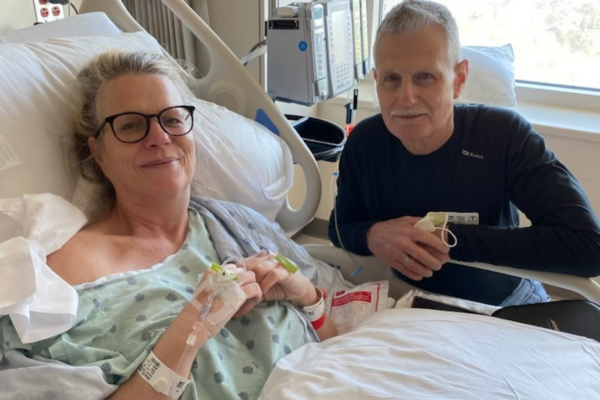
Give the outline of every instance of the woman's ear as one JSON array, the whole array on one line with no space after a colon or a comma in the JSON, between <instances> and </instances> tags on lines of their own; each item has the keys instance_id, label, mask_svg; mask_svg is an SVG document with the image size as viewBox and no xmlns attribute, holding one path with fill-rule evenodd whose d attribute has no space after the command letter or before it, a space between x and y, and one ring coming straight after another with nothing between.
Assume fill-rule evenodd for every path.
<instances>
[{"instance_id":1,"label":"woman's ear","mask_svg":"<svg viewBox=\"0 0 600 400\"><path fill-rule=\"evenodd\" d=\"M95 138L93 137L89 137L88 140L88 145L90 149L91 154L99 165L102 167L102 154L100 150L100 145L99 141Z\"/></svg>"},{"instance_id":2,"label":"woman's ear","mask_svg":"<svg viewBox=\"0 0 600 400\"><path fill-rule=\"evenodd\" d=\"M469 66L468 59L464 59L455 66L455 74L456 76L454 86L454 100L461 96L460 95L465 84L468 74Z\"/></svg>"}]
</instances>

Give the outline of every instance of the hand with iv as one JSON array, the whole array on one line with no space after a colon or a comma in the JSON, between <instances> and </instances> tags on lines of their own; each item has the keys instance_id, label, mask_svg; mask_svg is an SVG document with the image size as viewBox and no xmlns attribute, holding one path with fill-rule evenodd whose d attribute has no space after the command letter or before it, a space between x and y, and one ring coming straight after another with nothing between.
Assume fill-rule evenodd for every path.
<instances>
[{"instance_id":1,"label":"hand with iv","mask_svg":"<svg viewBox=\"0 0 600 400\"><path fill-rule=\"evenodd\" d=\"M444 236L445 231L441 231L442 235L437 231L435 223L429 217L423 218L407 216L376 223L367 231L367 244L372 253L378 258L409 278L416 281L432 276L435 271L439 271L449 259L449 248L447 240ZM430 222L434 224L432 231Z\"/></svg>"},{"instance_id":2,"label":"hand with iv","mask_svg":"<svg viewBox=\"0 0 600 400\"><path fill-rule=\"evenodd\" d=\"M248 270L254 272L256 277L256 281L260 286L262 293L262 301L269 301L286 300L297 306L302 307L314 304L320 299L312 282L293 266L284 265L290 261L280 255L274 254L266 249L246 259L245 260Z\"/></svg>"},{"instance_id":3,"label":"hand with iv","mask_svg":"<svg viewBox=\"0 0 600 400\"><path fill-rule=\"evenodd\" d=\"M200 336L199 344L201 344L219 332L232 317L246 304L256 304L261 299L261 291L253 273L237 267L232 264L226 264L217 271L210 269L203 273L190 304L193 308L194 319L193 326L195 333Z\"/></svg>"}]
</instances>

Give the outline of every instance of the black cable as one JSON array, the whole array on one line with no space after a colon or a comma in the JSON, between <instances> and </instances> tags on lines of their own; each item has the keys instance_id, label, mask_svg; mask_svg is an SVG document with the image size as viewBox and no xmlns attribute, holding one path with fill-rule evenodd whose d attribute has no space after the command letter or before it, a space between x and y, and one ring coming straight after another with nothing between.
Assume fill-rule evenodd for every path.
<instances>
[{"instance_id":1,"label":"black cable","mask_svg":"<svg viewBox=\"0 0 600 400\"><path fill-rule=\"evenodd\" d=\"M79 14L78 10L75 5L71 2L70 5L72 7L76 14L77 15Z\"/></svg>"},{"instance_id":2,"label":"black cable","mask_svg":"<svg viewBox=\"0 0 600 400\"><path fill-rule=\"evenodd\" d=\"M250 50L247 54L249 54L251 53L258 48L263 46L266 45L266 39L263 40L255 44ZM243 64L246 66L248 62L247 62Z\"/></svg>"}]
</instances>

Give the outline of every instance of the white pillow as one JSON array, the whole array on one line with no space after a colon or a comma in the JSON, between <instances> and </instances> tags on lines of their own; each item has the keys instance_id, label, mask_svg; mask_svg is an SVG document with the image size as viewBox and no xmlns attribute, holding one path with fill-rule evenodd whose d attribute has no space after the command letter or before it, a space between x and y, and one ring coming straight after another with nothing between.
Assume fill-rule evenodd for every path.
<instances>
[{"instance_id":1,"label":"white pillow","mask_svg":"<svg viewBox=\"0 0 600 400\"><path fill-rule=\"evenodd\" d=\"M75 113L73 87L76 74L90 57L111 48L133 51L140 50L161 53L161 48L152 37L144 33L127 33L114 35L79 37L18 44L0 44L0 196L5 198L47 192L60 195L70 201L73 195L78 174L69 163L67 152L72 136L72 121ZM2 154L13 153L17 162L3 163Z\"/></svg>"},{"instance_id":2,"label":"white pillow","mask_svg":"<svg viewBox=\"0 0 600 400\"><path fill-rule=\"evenodd\" d=\"M514 73L514 55L512 47L509 43L500 47L470 46L464 46L461 48L462 52L462 59L469 59L469 72L468 77L460 97L456 102L475 103L508 107L516 106L515 82Z\"/></svg>"},{"instance_id":3,"label":"white pillow","mask_svg":"<svg viewBox=\"0 0 600 400\"><path fill-rule=\"evenodd\" d=\"M252 208L270 220L274 221L285 200L285 196L293 184L293 161L291 153L286 143L262 125L216 104L197 99L192 103L197 107L194 132L198 146L196 171L192 184L192 194L240 203Z\"/></svg>"}]
</instances>

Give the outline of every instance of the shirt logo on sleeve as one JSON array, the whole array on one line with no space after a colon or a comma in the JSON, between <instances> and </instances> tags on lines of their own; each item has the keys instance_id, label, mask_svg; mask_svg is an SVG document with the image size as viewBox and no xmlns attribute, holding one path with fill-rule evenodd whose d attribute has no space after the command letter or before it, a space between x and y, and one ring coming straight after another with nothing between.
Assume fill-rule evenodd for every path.
<instances>
[{"instance_id":1,"label":"shirt logo on sleeve","mask_svg":"<svg viewBox=\"0 0 600 400\"><path fill-rule=\"evenodd\" d=\"M475 158L482 160L484 159L484 157L483 155L474 153L463 149L462 151L462 155Z\"/></svg>"}]
</instances>

